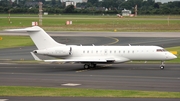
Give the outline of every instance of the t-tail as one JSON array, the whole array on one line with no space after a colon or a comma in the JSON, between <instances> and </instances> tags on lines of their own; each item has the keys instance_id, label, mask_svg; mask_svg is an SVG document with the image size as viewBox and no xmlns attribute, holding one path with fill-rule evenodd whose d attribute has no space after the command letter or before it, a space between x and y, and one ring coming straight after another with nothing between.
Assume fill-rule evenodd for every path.
<instances>
[{"instance_id":1,"label":"t-tail","mask_svg":"<svg viewBox=\"0 0 180 101\"><path fill-rule=\"evenodd\" d=\"M22 29L10 29L6 31L26 31L29 35L38 49L41 50L49 48L61 46L65 46L65 44L62 44L58 43L47 34L43 29L38 26L33 26L35 27L30 27Z\"/></svg>"}]
</instances>

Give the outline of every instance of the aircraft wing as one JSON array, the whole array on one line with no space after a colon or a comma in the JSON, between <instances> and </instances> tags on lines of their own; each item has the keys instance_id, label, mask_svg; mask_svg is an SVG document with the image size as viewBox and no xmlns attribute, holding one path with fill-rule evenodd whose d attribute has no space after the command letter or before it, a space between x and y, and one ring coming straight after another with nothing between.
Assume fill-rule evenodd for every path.
<instances>
[{"instance_id":1,"label":"aircraft wing","mask_svg":"<svg viewBox=\"0 0 180 101\"><path fill-rule=\"evenodd\" d=\"M40 57L37 57L32 51L31 53L35 60L39 61L50 62L93 62L97 63L95 62L100 63L115 62L119 63L129 61L129 59L122 57L79 57L67 59L61 59L47 60L43 60L38 58Z\"/></svg>"},{"instance_id":2,"label":"aircraft wing","mask_svg":"<svg viewBox=\"0 0 180 101\"><path fill-rule=\"evenodd\" d=\"M38 61L51 62L107 62L107 60L102 58L88 58L90 57L86 58L88 57L80 58L76 58L66 59L62 59L48 60L43 60L38 57L32 52L31 51L31 55L35 58L34 59ZM113 61L112 59L111 61ZM109 59L109 61L110 61L110 60Z\"/></svg>"},{"instance_id":3,"label":"aircraft wing","mask_svg":"<svg viewBox=\"0 0 180 101\"><path fill-rule=\"evenodd\" d=\"M43 60L46 62L107 62L107 60L103 59L60 59L56 60Z\"/></svg>"}]
</instances>

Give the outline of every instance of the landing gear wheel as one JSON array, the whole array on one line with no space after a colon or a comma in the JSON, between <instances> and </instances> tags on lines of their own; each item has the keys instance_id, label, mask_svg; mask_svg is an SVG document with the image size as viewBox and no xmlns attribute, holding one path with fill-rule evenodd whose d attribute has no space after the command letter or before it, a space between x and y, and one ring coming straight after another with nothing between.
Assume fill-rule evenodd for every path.
<instances>
[{"instance_id":1,"label":"landing gear wheel","mask_svg":"<svg viewBox=\"0 0 180 101\"><path fill-rule=\"evenodd\" d=\"M160 69L163 70L164 68L163 64L162 66L161 64Z\"/></svg>"},{"instance_id":2,"label":"landing gear wheel","mask_svg":"<svg viewBox=\"0 0 180 101\"><path fill-rule=\"evenodd\" d=\"M84 69L88 69L89 67L89 65L85 64L84 67Z\"/></svg>"},{"instance_id":3,"label":"landing gear wheel","mask_svg":"<svg viewBox=\"0 0 180 101\"><path fill-rule=\"evenodd\" d=\"M96 64L92 64L92 67L95 68L96 66Z\"/></svg>"},{"instance_id":4,"label":"landing gear wheel","mask_svg":"<svg viewBox=\"0 0 180 101\"><path fill-rule=\"evenodd\" d=\"M164 61L161 61L160 69L163 70L164 68Z\"/></svg>"}]
</instances>

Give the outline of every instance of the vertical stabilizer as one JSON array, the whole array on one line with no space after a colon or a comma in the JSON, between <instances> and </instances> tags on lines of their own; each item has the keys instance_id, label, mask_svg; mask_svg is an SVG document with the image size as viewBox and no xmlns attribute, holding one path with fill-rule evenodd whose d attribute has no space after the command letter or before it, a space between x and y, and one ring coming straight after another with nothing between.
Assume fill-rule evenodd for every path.
<instances>
[{"instance_id":1,"label":"vertical stabilizer","mask_svg":"<svg viewBox=\"0 0 180 101\"><path fill-rule=\"evenodd\" d=\"M7 31L27 31L34 43L39 50L42 49L44 49L53 47L62 46L66 44L62 44L58 43L47 34L43 29L38 26L36 26L27 28L21 29L12 29Z\"/></svg>"}]
</instances>

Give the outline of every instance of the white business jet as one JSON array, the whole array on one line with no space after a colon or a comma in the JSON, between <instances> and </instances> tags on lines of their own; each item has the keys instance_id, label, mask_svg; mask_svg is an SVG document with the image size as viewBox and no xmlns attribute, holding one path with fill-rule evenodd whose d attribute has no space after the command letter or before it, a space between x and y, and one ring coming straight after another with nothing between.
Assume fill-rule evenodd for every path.
<instances>
[{"instance_id":1,"label":"white business jet","mask_svg":"<svg viewBox=\"0 0 180 101\"><path fill-rule=\"evenodd\" d=\"M41 28L37 26L33 26L35 27L31 27L22 29L11 29L7 31L25 31L28 33L38 49L31 52L32 56L37 60L41 60L34 54L41 54L57 58L58 59L52 60L43 60L41 61L50 62L71 62L80 63L84 64L84 68L86 69L92 67L96 67L96 64L111 63L109 64L116 63L121 63L129 61L138 60L146 60L144 61L151 60L156 60L161 61L160 69L164 69L164 62L165 60L169 60L177 58L176 56L162 48L163 47L155 46L130 46L132 45L126 46L85 46L69 45L58 43L53 39Z\"/></svg>"}]
</instances>

